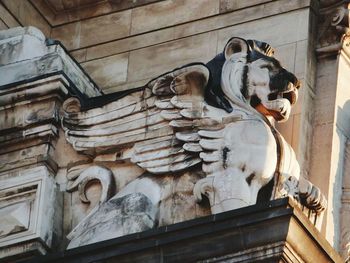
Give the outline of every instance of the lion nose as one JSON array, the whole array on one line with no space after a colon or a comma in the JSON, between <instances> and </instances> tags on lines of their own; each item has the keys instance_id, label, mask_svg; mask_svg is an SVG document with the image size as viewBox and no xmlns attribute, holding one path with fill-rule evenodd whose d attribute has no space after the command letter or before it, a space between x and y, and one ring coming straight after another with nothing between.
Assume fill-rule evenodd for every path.
<instances>
[{"instance_id":1,"label":"lion nose","mask_svg":"<svg viewBox=\"0 0 350 263\"><path fill-rule=\"evenodd\" d=\"M292 73L284 69L282 69L283 73L284 76L286 80L287 80L294 85L295 88L298 89L300 88L300 82L296 76Z\"/></svg>"},{"instance_id":2,"label":"lion nose","mask_svg":"<svg viewBox=\"0 0 350 263\"><path fill-rule=\"evenodd\" d=\"M301 86L301 84L298 78L296 81L296 82L293 83L296 89L299 89Z\"/></svg>"}]
</instances>

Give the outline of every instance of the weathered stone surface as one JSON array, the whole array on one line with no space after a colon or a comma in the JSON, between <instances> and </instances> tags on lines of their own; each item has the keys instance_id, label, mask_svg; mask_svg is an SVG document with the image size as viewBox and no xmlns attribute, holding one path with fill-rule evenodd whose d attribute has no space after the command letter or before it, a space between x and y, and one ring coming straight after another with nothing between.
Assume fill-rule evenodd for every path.
<instances>
[{"instance_id":1,"label":"weathered stone surface","mask_svg":"<svg viewBox=\"0 0 350 263\"><path fill-rule=\"evenodd\" d=\"M98 58L123 52L135 49L137 49L160 43L182 37L205 32L212 30L217 30L223 27L231 26L242 22L242 19L248 20L254 20L257 12L256 10L252 12L246 10L242 10L237 13L230 14L226 16L218 16L206 18L202 20L194 22L189 22L183 25L176 26L149 32L141 35L131 36L123 39L108 43L102 44L87 48L87 60ZM259 13L259 17L260 19L270 15L274 15L279 14L274 6L266 5L264 12ZM299 7L291 5L287 7L292 10ZM272 43L273 39L266 39L268 41ZM191 32L191 28L196 31ZM220 23L217 22L219 18ZM275 43L274 46L278 47ZM262 30L266 31L267 29Z\"/></svg>"},{"instance_id":2,"label":"weathered stone surface","mask_svg":"<svg viewBox=\"0 0 350 263\"><path fill-rule=\"evenodd\" d=\"M277 49L277 53L281 53L282 62L287 61L286 65L288 69L293 70L295 53L291 52L290 48L286 48L288 44L294 47L294 43L300 39L306 39L308 32L304 26L291 27L290 24L294 23L295 16L301 16L296 20L300 21L300 25L308 24L307 9L293 13L274 16L260 20L258 25L255 21L233 26L219 30L222 27L215 21L210 21L210 19L222 19L223 27L239 23L251 14L242 13L242 19L237 18L236 14L230 14L226 19L220 16L206 19L202 21L182 25L132 37L92 47L87 49L87 60L109 55L131 49L127 81L125 84L118 84L111 90L123 90L136 86L140 86L145 83L150 79L164 72L163 66L157 71L158 64L167 65L169 66L164 70L168 70L191 61L198 61L207 62L211 57L199 52L205 46L212 46L215 51L203 52L206 54L214 54L221 51L227 39L227 35L234 35L249 38L257 38L272 43ZM209 42L202 39L202 44L198 43L195 51L192 42L197 40L200 36L191 36L210 30L218 30L212 31L211 35L205 34L199 35L214 41ZM171 40L180 38L189 36L191 37L149 47L146 45L152 45ZM151 63L151 67L137 68L143 63ZM215 32L218 32L219 43L215 44ZM185 33L193 28L196 31ZM202 28L208 23L209 28ZM271 12L275 9L265 8ZM185 60L180 59L183 57L190 58ZM139 76L145 69L146 73ZM303 54L303 49L297 54ZM173 46L178 52L170 48ZM252 15L257 15L252 10ZM147 72L152 70L156 72ZM274 37L278 34L278 38ZM303 31L298 32L299 29Z\"/></svg>"},{"instance_id":3,"label":"weathered stone surface","mask_svg":"<svg viewBox=\"0 0 350 263\"><path fill-rule=\"evenodd\" d=\"M5 120L0 124L0 129L4 129L3 130L16 127L21 128L28 125L41 121L48 120L55 118L56 110L56 105L51 102L44 102L42 103L34 103L31 105L25 105L17 107L11 113L4 111L5 110L0 111L0 117ZM29 136L30 132L27 131Z\"/></svg>"},{"instance_id":4,"label":"weathered stone surface","mask_svg":"<svg viewBox=\"0 0 350 263\"><path fill-rule=\"evenodd\" d=\"M136 87L141 87L145 85L147 83L153 79L154 78L146 78L148 79L144 79L135 81L129 81L124 84L120 84L116 86L110 88L104 89L103 90L104 93L109 94L107 93L119 92L128 90L132 89Z\"/></svg>"},{"instance_id":5,"label":"weathered stone surface","mask_svg":"<svg viewBox=\"0 0 350 263\"><path fill-rule=\"evenodd\" d=\"M3 22L0 20L0 30L3 30L8 29L7 25Z\"/></svg>"},{"instance_id":6,"label":"weathered stone surface","mask_svg":"<svg viewBox=\"0 0 350 263\"><path fill-rule=\"evenodd\" d=\"M349 129L349 106L348 108L349 94L347 88L348 74L343 74L349 70L348 59L349 55L346 35L344 38L343 49L338 56L334 55L338 52L334 50L323 54L319 53L317 77L314 131L312 152L311 159L311 169L310 178L319 184L321 189L328 191L328 198L335 200L325 216L324 228L323 232L327 238L335 247L342 243L343 255L346 255L347 251L348 241L339 241L346 238L346 230L337 230L345 219L340 217L347 214L341 212L342 200L342 193L346 199L347 190L342 190L342 183L349 178L343 169L347 149Z\"/></svg>"},{"instance_id":7,"label":"weathered stone surface","mask_svg":"<svg viewBox=\"0 0 350 263\"><path fill-rule=\"evenodd\" d=\"M348 223L347 225L347 220L350 215L349 211L350 189L350 179L348 175L350 170L350 143L348 140L345 144L344 155L344 174L342 188L343 188L341 200L342 204L342 208L340 212L340 225L341 229L340 234L341 236L339 249L341 254L345 259L349 258L350 252L350 231Z\"/></svg>"},{"instance_id":8,"label":"weathered stone surface","mask_svg":"<svg viewBox=\"0 0 350 263\"><path fill-rule=\"evenodd\" d=\"M268 0L255 0L251 1L239 0L235 1L227 0L220 0L220 13L224 13L226 12L233 11L251 6L252 6L269 2Z\"/></svg>"},{"instance_id":9,"label":"weathered stone surface","mask_svg":"<svg viewBox=\"0 0 350 263\"><path fill-rule=\"evenodd\" d=\"M69 49L75 49L101 43L101 39L104 42L128 36L130 31L131 11L127 10L100 17L93 18L69 24L56 27L52 29L51 37L57 39L61 39L62 43Z\"/></svg>"},{"instance_id":10,"label":"weathered stone surface","mask_svg":"<svg viewBox=\"0 0 350 263\"><path fill-rule=\"evenodd\" d=\"M78 227L74 228L68 236L71 241L69 244L68 249L94 243L101 241L151 229L155 226L157 210L152 202L144 195L137 193L118 198L114 198L103 204L86 218Z\"/></svg>"},{"instance_id":11,"label":"weathered stone surface","mask_svg":"<svg viewBox=\"0 0 350 263\"><path fill-rule=\"evenodd\" d=\"M299 146L301 139L302 135L301 132L302 132L300 127L302 123L301 118L301 114L294 114L293 117L293 132L291 144L296 153L297 156L300 156L299 152L300 150Z\"/></svg>"},{"instance_id":12,"label":"weathered stone surface","mask_svg":"<svg viewBox=\"0 0 350 263\"><path fill-rule=\"evenodd\" d=\"M228 38L228 34L243 36L246 38L260 39L270 43L274 46L278 46L306 39L308 38L308 27L309 13L308 9L302 9L282 15L273 16L260 20L258 24L254 21L222 29L218 31L218 45L219 49L223 48ZM297 24L294 22L297 21Z\"/></svg>"},{"instance_id":13,"label":"weathered stone surface","mask_svg":"<svg viewBox=\"0 0 350 263\"><path fill-rule=\"evenodd\" d=\"M92 17L104 15L122 10L127 9L154 2L160 1L162 0L138 0L128 1L120 0L108 1L98 0L90 1L92 0L76 1L72 0L67 2L63 6L62 2L52 1L35 1L31 3L44 15L45 19L49 21L51 25L56 26L62 24Z\"/></svg>"},{"instance_id":14,"label":"weathered stone surface","mask_svg":"<svg viewBox=\"0 0 350 263\"><path fill-rule=\"evenodd\" d=\"M296 44L295 69L296 74L302 79L306 79L305 80L313 91L315 87L314 83L315 81L315 75L314 73L315 69L315 65L312 59L315 59L314 53L310 45L309 40L301 40L303 41L298 41Z\"/></svg>"},{"instance_id":15,"label":"weathered stone surface","mask_svg":"<svg viewBox=\"0 0 350 263\"><path fill-rule=\"evenodd\" d=\"M59 113L62 102L68 93L86 97L102 94L97 87L74 61L64 52L63 48L56 44L48 46L42 33L38 29L30 28L14 28L0 33L1 56L0 71L1 75L0 82L0 193L0 255L1 261L7 262L34 255L45 254L50 250L56 250L62 241L63 203L62 193L55 181L54 177L60 166L67 165L68 161L62 157L62 153L55 152L59 134ZM85 161L85 157L79 157L74 151L69 157L74 157L76 162ZM52 57L61 62L55 65L48 63Z\"/></svg>"},{"instance_id":16,"label":"weathered stone surface","mask_svg":"<svg viewBox=\"0 0 350 263\"><path fill-rule=\"evenodd\" d=\"M30 217L30 202L23 202L21 203L17 203L8 205L0 209L0 218L2 223L0 227L0 238L2 238L18 232L20 232L28 230Z\"/></svg>"},{"instance_id":17,"label":"weathered stone surface","mask_svg":"<svg viewBox=\"0 0 350 263\"><path fill-rule=\"evenodd\" d=\"M101 94L100 90L96 86L89 77L84 74L79 66L75 64L73 60L67 55L61 46L57 44L47 46L45 42L45 38L42 33L36 29L31 27L25 28L14 28L0 33L1 45L1 63L0 68L2 75L0 82L0 86L10 85L14 83L39 78L44 75L63 74L67 76L73 83L77 91L88 96L95 96Z\"/></svg>"},{"instance_id":18,"label":"weathered stone surface","mask_svg":"<svg viewBox=\"0 0 350 263\"><path fill-rule=\"evenodd\" d=\"M156 77L156 76L172 69L191 62L195 60L199 62L206 62L211 58L215 56L216 50L216 33L214 32L178 40L159 45L153 46L145 49L137 50L130 52L128 70L129 74L128 81L136 81ZM212 39L209 43L207 39ZM145 63L149 66L144 67Z\"/></svg>"},{"instance_id":19,"label":"weathered stone surface","mask_svg":"<svg viewBox=\"0 0 350 263\"><path fill-rule=\"evenodd\" d=\"M76 61L80 63L85 61L86 59L87 51L84 47L84 49L79 49L75 51L70 52L70 54Z\"/></svg>"},{"instance_id":20,"label":"weathered stone surface","mask_svg":"<svg viewBox=\"0 0 350 263\"><path fill-rule=\"evenodd\" d=\"M156 29L190 21L191 20L195 20L200 18L218 14L219 10L219 0L209 0L197 1L179 0L175 1L171 0L167 0L142 7L135 8L132 13L132 17L131 34L138 34L146 31L150 31ZM172 12L168 12L168 10L172 10ZM145 21L149 21L146 24Z\"/></svg>"},{"instance_id":21,"label":"weathered stone surface","mask_svg":"<svg viewBox=\"0 0 350 263\"><path fill-rule=\"evenodd\" d=\"M295 60L296 60L295 56L296 52L296 48L297 44L294 42L292 43L291 43L275 47L275 56L278 57L281 64L285 66L283 67L289 71L294 72L295 72ZM298 74L296 73L295 73L298 78L300 78ZM299 53L303 53L302 49Z\"/></svg>"},{"instance_id":22,"label":"weathered stone surface","mask_svg":"<svg viewBox=\"0 0 350 263\"><path fill-rule=\"evenodd\" d=\"M148 231L91 245L84 248L78 248L50 256L38 258L36 262L47 262L54 263L63 262L67 263L76 261L91 262L97 261L124 262L177 262L181 261L190 262L255 262L259 261L278 262L284 260L288 262L312 262L316 257L319 262L343 262L339 256L328 243L306 219L300 210L296 207L294 202L284 199L271 202L268 207L254 206L240 209L213 216L206 217Z\"/></svg>"},{"instance_id":23,"label":"weathered stone surface","mask_svg":"<svg viewBox=\"0 0 350 263\"><path fill-rule=\"evenodd\" d=\"M298 13L303 11L296 11L307 7L311 4L309 0L297 1L298 2L285 0L277 2L272 1L264 5L258 5L248 9L238 10L232 13L224 14L220 16L215 16L207 18L203 21L198 21L188 24L180 25L175 28L175 38L184 37L204 32L221 29L235 25L239 27L249 26L246 29L239 32L240 34L235 33L231 30L230 35L242 35L247 38L252 36L257 39L261 39L270 43L276 46L281 45L273 41L273 38L266 39L268 31L256 29L259 27L263 27L265 23L269 23L270 21L270 25L266 26L268 30L272 30L270 36L274 35L276 37L280 38L284 30L291 30L294 34L297 30L296 29L305 30L305 23L299 18L293 22L297 21L302 26L298 27L292 27L293 23L288 23L288 17L293 16L295 19L295 14L291 12L281 15L277 15L281 13L294 10ZM289 27L284 27L275 31L274 27L286 23ZM271 19L275 19L280 20L271 23ZM286 31L284 36L289 36ZM227 39L222 42L223 45L227 40ZM255 23L258 18L259 22ZM286 21L281 17L285 17ZM220 44L218 48L222 48ZM255 36L256 32L259 34ZM285 43L291 43L289 42L282 42ZM269 19L268 16L272 16ZM307 30L306 33L305 38L307 35ZM307 14L307 9L305 11ZM247 33L252 33L248 35Z\"/></svg>"},{"instance_id":24,"label":"weathered stone surface","mask_svg":"<svg viewBox=\"0 0 350 263\"><path fill-rule=\"evenodd\" d=\"M26 60L38 57L42 57L48 52L47 47L45 43L45 37L41 31L33 27L21 28L23 27L17 27L10 30L3 31L0 35L0 51L1 49L0 66L1 66L23 60Z\"/></svg>"},{"instance_id":25,"label":"weathered stone surface","mask_svg":"<svg viewBox=\"0 0 350 263\"><path fill-rule=\"evenodd\" d=\"M87 48L86 60L90 60L94 59L124 52L131 50L135 50L138 49L143 48L157 44L168 41L173 40L174 30L173 28L167 28L163 29L147 33L147 34L138 35L115 41L108 43L102 44Z\"/></svg>"},{"instance_id":26,"label":"weathered stone surface","mask_svg":"<svg viewBox=\"0 0 350 263\"><path fill-rule=\"evenodd\" d=\"M0 195L3 197L0 202L0 218L1 222L0 249L0 258L4 259L12 256L17 249L19 243L26 244L21 253L32 253L35 248L30 245L37 242L41 243L44 247L54 247L58 244L56 239L61 237L62 199L52 176L45 166L40 166L30 169L24 169L9 178L10 174L1 174L0 181ZM47 249L38 252L45 254Z\"/></svg>"},{"instance_id":27,"label":"weathered stone surface","mask_svg":"<svg viewBox=\"0 0 350 263\"><path fill-rule=\"evenodd\" d=\"M86 71L94 80L98 85L107 89L122 83L126 83L127 79L128 65L129 53L124 53L122 54L113 56L109 56L109 57L91 61L81 64Z\"/></svg>"},{"instance_id":28,"label":"weathered stone surface","mask_svg":"<svg viewBox=\"0 0 350 263\"><path fill-rule=\"evenodd\" d=\"M16 27L20 26L18 22L15 19L5 8L1 2L0 4L0 14L1 20L3 24L5 27L2 29L7 29L12 27Z\"/></svg>"},{"instance_id":29,"label":"weathered stone surface","mask_svg":"<svg viewBox=\"0 0 350 263\"><path fill-rule=\"evenodd\" d=\"M30 2L31 1L13 0L3 0L2 3L12 13L21 24L21 25L28 26L33 26L38 28L43 32L45 36L49 36L51 32L51 27L41 15L33 6ZM11 23L10 27L16 26L20 26L19 24L15 25Z\"/></svg>"}]
</instances>

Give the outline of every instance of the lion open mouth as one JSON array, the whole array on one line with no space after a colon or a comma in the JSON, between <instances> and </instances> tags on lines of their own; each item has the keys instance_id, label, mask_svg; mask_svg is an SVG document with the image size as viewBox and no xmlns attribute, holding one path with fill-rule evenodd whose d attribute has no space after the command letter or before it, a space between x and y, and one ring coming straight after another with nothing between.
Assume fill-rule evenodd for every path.
<instances>
[{"instance_id":1,"label":"lion open mouth","mask_svg":"<svg viewBox=\"0 0 350 263\"><path fill-rule=\"evenodd\" d=\"M260 99L256 95L252 96L251 101L251 105L258 111L262 114L266 116L271 116L277 121L286 121L289 117L290 110L291 106L297 102L298 95L298 91L296 86L290 84L285 91L280 91L274 92L268 95L268 102L262 103ZM266 104L271 105L271 107L267 107ZM283 104L283 106L280 105Z\"/></svg>"},{"instance_id":2,"label":"lion open mouth","mask_svg":"<svg viewBox=\"0 0 350 263\"><path fill-rule=\"evenodd\" d=\"M267 108L263 105L261 106L265 107L269 114L270 115L277 121L285 121L289 118L290 110L291 106L295 104L297 101L298 94L298 90L292 85L289 85L288 90L281 92L277 92L273 93L268 96L269 101L274 101L279 100L284 103L284 107L281 107L277 109L271 109ZM289 110L286 109L289 108Z\"/></svg>"},{"instance_id":3,"label":"lion open mouth","mask_svg":"<svg viewBox=\"0 0 350 263\"><path fill-rule=\"evenodd\" d=\"M283 92L275 92L268 95L268 99L271 101L278 99L284 98L288 100L292 106L293 105L295 104L297 100L297 96L298 94L296 89L292 87L293 88Z\"/></svg>"}]
</instances>

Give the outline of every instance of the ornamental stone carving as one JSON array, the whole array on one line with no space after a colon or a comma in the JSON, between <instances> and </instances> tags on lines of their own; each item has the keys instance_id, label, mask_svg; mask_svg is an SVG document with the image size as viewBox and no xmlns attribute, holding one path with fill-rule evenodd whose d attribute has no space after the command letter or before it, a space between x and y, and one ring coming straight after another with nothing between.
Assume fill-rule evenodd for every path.
<instances>
[{"instance_id":1,"label":"ornamental stone carving","mask_svg":"<svg viewBox=\"0 0 350 263\"><path fill-rule=\"evenodd\" d=\"M348 49L349 45L349 33L350 35L349 26L350 28L349 19L349 5L348 1L328 1L327 6L324 2L320 10L320 24L318 35L318 43L316 51L319 56L337 55L342 48Z\"/></svg>"},{"instance_id":2,"label":"ornamental stone carving","mask_svg":"<svg viewBox=\"0 0 350 263\"><path fill-rule=\"evenodd\" d=\"M99 180L102 185L102 193L99 204L68 234L70 248L194 218L211 213L218 213L259 203L286 196L292 196L313 215L315 221L325 208L325 199L318 189L300 175L300 169L293 150L273 126L274 121L286 121L298 97L299 81L292 73L285 70L275 57L271 46L263 42L234 37L229 40L224 50L207 64L193 63L164 74L153 80L143 87L105 96L105 100L90 99L89 104L72 97L65 101L62 123L66 139L78 152L89 156L90 160L71 168L72 173L68 175L70 192L78 188L81 201L88 202L83 189L90 181ZM140 176L130 173L127 183L120 188L112 179L118 176L111 168L115 163L134 163L142 171Z\"/></svg>"}]
</instances>

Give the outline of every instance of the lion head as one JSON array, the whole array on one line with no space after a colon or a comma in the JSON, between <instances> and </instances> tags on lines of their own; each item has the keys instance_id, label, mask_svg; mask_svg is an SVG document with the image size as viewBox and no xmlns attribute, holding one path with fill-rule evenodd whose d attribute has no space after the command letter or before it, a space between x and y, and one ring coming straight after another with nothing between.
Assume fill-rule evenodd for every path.
<instances>
[{"instance_id":1,"label":"lion head","mask_svg":"<svg viewBox=\"0 0 350 263\"><path fill-rule=\"evenodd\" d=\"M241 38L234 37L229 40L224 49L223 54L220 54L206 65L210 68L223 68L218 72L214 72L209 88L206 91L206 100L215 106L223 108L228 112L232 111L232 104L241 105L243 103L252 107L265 116L271 116L278 121L286 121L289 117L291 110L291 106L296 103L298 95L298 90L300 86L298 79L293 74L282 67L278 60L274 58L271 46L266 43L254 40L245 40ZM220 84L218 84L218 73L220 76Z\"/></svg>"}]
</instances>

